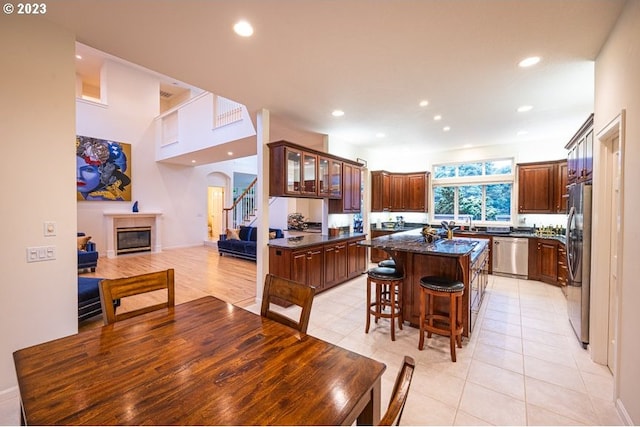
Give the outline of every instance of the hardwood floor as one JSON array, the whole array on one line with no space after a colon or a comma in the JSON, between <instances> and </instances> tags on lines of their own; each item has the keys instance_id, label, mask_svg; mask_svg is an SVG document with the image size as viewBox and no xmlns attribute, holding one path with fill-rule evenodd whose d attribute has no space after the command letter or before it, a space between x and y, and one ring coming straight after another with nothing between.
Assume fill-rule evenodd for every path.
<instances>
[{"instance_id":1,"label":"hardwood floor","mask_svg":"<svg viewBox=\"0 0 640 427\"><path fill-rule=\"evenodd\" d=\"M256 291L256 266L255 262L227 256L220 256L215 247L204 246L165 250L159 253L151 253L124 255L113 258L101 257L98 262L98 266L95 272L78 272L79 276L86 277L114 278L131 276L171 268L175 269L175 286L176 304L178 304L207 295L212 295L225 301L242 307L252 305L255 301ZM102 325L102 318L94 318L81 323L80 330ZM124 310L130 308L123 305Z\"/></svg>"}]
</instances>

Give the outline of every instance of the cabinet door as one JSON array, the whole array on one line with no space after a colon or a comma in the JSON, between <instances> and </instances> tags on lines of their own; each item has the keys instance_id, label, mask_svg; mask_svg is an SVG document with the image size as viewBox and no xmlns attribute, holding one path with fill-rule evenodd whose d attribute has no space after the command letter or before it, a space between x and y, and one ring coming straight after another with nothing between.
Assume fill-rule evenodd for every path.
<instances>
[{"instance_id":1,"label":"cabinet door","mask_svg":"<svg viewBox=\"0 0 640 427\"><path fill-rule=\"evenodd\" d=\"M556 179L555 198L555 212L559 214L563 214L568 212L567 206L568 206L568 162L564 162L559 164L558 163Z\"/></svg>"},{"instance_id":2,"label":"cabinet door","mask_svg":"<svg viewBox=\"0 0 640 427\"><path fill-rule=\"evenodd\" d=\"M342 162L337 160L331 159L329 163L330 163L330 172L329 197L339 199L342 195Z\"/></svg>"},{"instance_id":3,"label":"cabinet door","mask_svg":"<svg viewBox=\"0 0 640 427\"><path fill-rule=\"evenodd\" d=\"M535 165L518 165L518 176L519 180L518 187L518 213L554 213L554 178L555 164L537 164Z\"/></svg>"},{"instance_id":4,"label":"cabinet door","mask_svg":"<svg viewBox=\"0 0 640 427\"><path fill-rule=\"evenodd\" d=\"M558 269L557 243L553 241L548 241L543 239L539 239L538 246L538 261L540 277L540 280L546 283L557 285Z\"/></svg>"},{"instance_id":5,"label":"cabinet door","mask_svg":"<svg viewBox=\"0 0 640 427\"><path fill-rule=\"evenodd\" d=\"M365 246L358 245L358 241L349 241L347 247L347 272L348 278L356 277L366 271L366 267L367 249Z\"/></svg>"},{"instance_id":6,"label":"cabinet door","mask_svg":"<svg viewBox=\"0 0 640 427\"><path fill-rule=\"evenodd\" d=\"M404 180L403 196L404 200L403 207L405 211L426 212L427 201L426 184L427 186L426 178L426 174L421 173L419 174L415 174L407 175Z\"/></svg>"},{"instance_id":7,"label":"cabinet door","mask_svg":"<svg viewBox=\"0 0 640 427\"><path fill-rule=\"evenodd\" d=\"M539 239L535 238L529 238L528 263L528 280L540 280L540 265L538 261L539 257Z\"/></svg>"},{"instance_id":8,"label":"cabinet door","mask_svg":"<svg viewBox=\"0 0 640 427\"><path fill-rule=\"evenodd\" d=\"M380 171L371 171L371 212L382 212L384 208L383 199L383 177L384 173Z\"/></svg>"},{"instance_id":9,"label":"cabinet door","mask_svg":"<svg viewBox=\"0 0 640 427\"><path fill-rule=\"evenodd\" d=\"M332 286L338 282L337 277L337 270L336 266L337 262L337 249L336 245L329 245L325 246L324 253L324 270L325 268L324 286L328 287Z\"/></svg>"},{"instance_id":10,"label":"cabinet door","mask_svg":"<svg viewBox=\"0 0 640 427\"><path fill-rule=\"evenodd\" d=\"M330 191L330 160L327 158L319 156L318 159L318 172L317 181L318 191L318 195L324 197L329 197Z\"/></svg>"},{"instance_id":11,"label":"cabinet door","mask_svg":"<svg viewBox=\"0 0 640 427\"><path fill-rule=\"evenodd\" d=\"M404 192L403 194L405 176L401 175L391 175L390 190L390 211L404 211Z\"/></svg>"},{"instance_id":12,"label":"cabinet door","mask_svg":"<svg viewBox=\"0 0 640 427\"><path fill-rule=\"evenodd\" d=\"M290 272L290 280L301 283L308 284L307 275L308 277L307 268L307 251L303 250L301 251L297 251L292 253L291 259Z\"/></svg>"},{"instance_id":13,"label":"cabinet door","mask_svg":"<svg viewBox=\"0 0 640 427\"><path fill-rule=\"evenodd\" d=\"M302 175L301 179L302 181L301 194L306 195L317 195L317 163L318 159L317 155L308 153L302 153Z\"/></svg>"},{"instance_id":14,"label":"cabinet door","mask_svg":"<svg viewBox=\"0 0 640 427\"><path fill-rule=\"evenodd\" d=\"M301 187L302 171L301 166L302 152L287 147L285 150L285 181L286 183L285 192L289 194L299 194L301 191Z\"/></svg>"},{"instance_id":15,"label":"cabinet door","mask_svg":"<svg viewBox=\"0 0 640 427\"><path fill-rule=\"evenodd\" d=\"M568 166L567 168L568 184L575 183L578 177L578 152L577 145L575 145L569 150L568 157Z\"/></svg>"},{"instance_id":16,"label":"cabinet door","mask_svg":"<svg viewBox=\"0 0 640 427\"><path fill-rule=\"evenodd\" d=\"M315 247L307 251L307 281L306 283L321 290L324 286L324 255L323 247Z\"/></svg>"}]
</instances>

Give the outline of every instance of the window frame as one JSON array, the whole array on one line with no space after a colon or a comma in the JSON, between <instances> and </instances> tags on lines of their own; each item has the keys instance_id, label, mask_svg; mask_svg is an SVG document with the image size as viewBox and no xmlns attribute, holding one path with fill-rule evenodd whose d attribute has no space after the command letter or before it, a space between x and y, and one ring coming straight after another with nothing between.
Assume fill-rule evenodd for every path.
<instances>
[{"instance_id":1,"label":"window frame","mask_svg":"<svg viewBox=\"0 0 640 427\"><path fill-rule=\"evenodd\" d=\"M515 158L511 157L507 158L494 158L479 160L472 160L460 162L440 163L432 165L432 172L430 204L430 210L433 221L439 221L436 218L435 207L436 187L454 187L454 221L464 221L468 218L468 214L461 214L459 211L459 189L464 186L477 185L481 186L482 198L481 215L481 219L472 221L474 225L480 224L485 225L512 225L515 223L516 207L516 186ZM486 198L487 186L496 184L511 184L510 217L510 221L487 221L486 216ZM511 165L511 173L507 174L493 175L485 175L487 162L510 161ZM482 175L470 176L459 176L458 173L460 165L475 164L482 163ZM437 178L435 175L436 168L440 166L456 166L456 176L450 177Z\"/></svg>"}]
</instances>

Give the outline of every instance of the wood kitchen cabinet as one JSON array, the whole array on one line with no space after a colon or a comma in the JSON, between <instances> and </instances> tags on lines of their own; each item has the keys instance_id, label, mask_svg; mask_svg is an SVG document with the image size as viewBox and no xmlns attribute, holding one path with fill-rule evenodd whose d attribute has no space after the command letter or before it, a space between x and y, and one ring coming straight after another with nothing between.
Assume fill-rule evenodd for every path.
<instances>
[{"instance_id":1,"label":"wood kitchen cabinet","mask_svg":"<svg viewBox=\"0 0 640 427\"><path fill-rule=\"evenodd\" d=\"M360 204L361 164L356 162L311 149L286 141L269 142L270 165L269 196L277 197L329 198L331 206L347 206L339 209L345 213L360 212ZM331 204L331 199L341 203ZM348 200L343 200L346 195ZM348 176L344 176L345 172Z\"/></svg>"},{"instance_id":2,"label":"wood kitchen cabinet","mask_svg":"<svg viewBox=\"0 0 640 427\"><path fill-rule=\"evenodd\" d=\"M361 240L352 240L347 243L347 278L350 279L357 277L367 270L367 247L357 244Z\"/></svg>"},{"instance_id":3,"label":"wood kitchen cabinet","mask_svg":"<svg viewBox=\"0 0 640 427\"><path fill-rule=\"evenodd\" d=\"M291 257L291 267L290 280L316 287L316 291L324 289L324 252L322 246L318 246L292 252Z\"/></svg>"},{"instance_id":4,"label":"wood kitchen cabinet","mask_svg":"<svg viewBox=\"0 0 640 427\"><path fill-rule=\"evenodd\" d=\"M347 242L340 242L333 244L324 246L324 277L325 279L323 289L331 287L339 283L346 281L348 277L348 268L347 263L348 261Z\"/></svg>"},{"instance_id":5,"label":"wood kitchen cabinet","mask_svg":"<svg viewBox=\"0 0 640 427\"><path fill-rule=\"evenodd\" d=\"M389 173L385 171L371 171L371 211L376 212L389 211L391 206L390 202L391 184L391 177Z\"/></svg>"},{"instance_id":6,"label":"wood kitchen cabinet","mask_svg":"<svg viewBox=\"0 0 640 427\"><path fill-rule=\"evenodd\" d=\"M530 238L529 241L528 279L533 280L538 280L549 284L562 286L559 282L559 278L563 271L561 271L560 261L561 257L560 252L560 248L564 249L564 245L558 241L553 239L535 238ZM566 266L566 251L564 261Z\"/></svg>"},{"instance_id":7,"label":"wood kitchen cabinet","mask_svg":"<svg viewBox=\"0 0 640 427\"><path fill-rule=\"evenodd\" d=\"M302 247L269 246L269 273L291 280L310 285L315 287L318 293L358 276L367 270L367 248L359 245L358 242L364 240L365 235L354 237L348 237L310 245Z\"/></svg>"},{"instance_id":8,"label":"wood kitchen cabinet","mask_svg":"<svg viewBox=\"0 0 640 427\"><path fill-rule=\"evenodd\" d=\"M342 195L342 163L341 161L323 156L318 156L318 195L322 197L339 199Z\"/></svg>"},{"instance_id":9,"label":"wood kitchen cabinet","mask_svg":"<svg viewBox=\"0 0 640 427\"><path fill-rule=\"evenodd\" d=\"M591 114L576 133L570 140L565 147L569 151L568 156L568 183L584 182L592 180L593 174L593 145L594 141L593 122L593 114Z\"/></svg>"},{"instance_id":10,"label":"wood kitchen cabinet","mask_svg":"<svg viewBox=\"0 0 640 427\"><path fill-rule=\"evenodd\" d=\"M342 169L342 199L329 199L329 213L359 213L361 210L362 188L361 186L362 182L362 167L343 162Z\"/></svg>"},{"instance_id":11,"label":"wood kitchen cabinet","mask_svg":"<svg viewBox=\"0 0 640 427\"><path fill-rule=\"evenodd\" d=\"M371 171L371 208L372 212L390 211L397 212L428 212L428 172L396 173L392 173L385 171Z\"/></svg>"},{"instance_id":12,"label":"wood kitchen cabinet","mask_svg":"<svg viewBox=\"0 0 640 427\"><path fill-rule=\"evenodd\" d=\"M567 161L561 159L560 161L548 162L525 163L517 165L518 173L518 214L535 213L539 214L546 213L567 213L567 207L566 186L567 181L563 176L567 168Z\"/></svg>"}]
</instances>

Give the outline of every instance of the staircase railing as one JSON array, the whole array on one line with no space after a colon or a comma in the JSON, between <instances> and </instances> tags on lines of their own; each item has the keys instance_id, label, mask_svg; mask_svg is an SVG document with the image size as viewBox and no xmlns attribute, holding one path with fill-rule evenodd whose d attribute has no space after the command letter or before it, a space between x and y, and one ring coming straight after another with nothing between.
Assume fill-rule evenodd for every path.
<instances>
[{"instance_id":1,"label":"staircase railing","mask_svg":"<svg viewBox=\"0 0 640 427\"><path fill-rule=\"evenodd\" d=\"M251 218L257 211L255 193L257 180L257 176L234 202L230 208L223 208L223 216L225 219L225 229L234 228L238 228L240 224L243 224ZM231 227L228 226L231 221Z\"/></svg>"}]
</instances>

